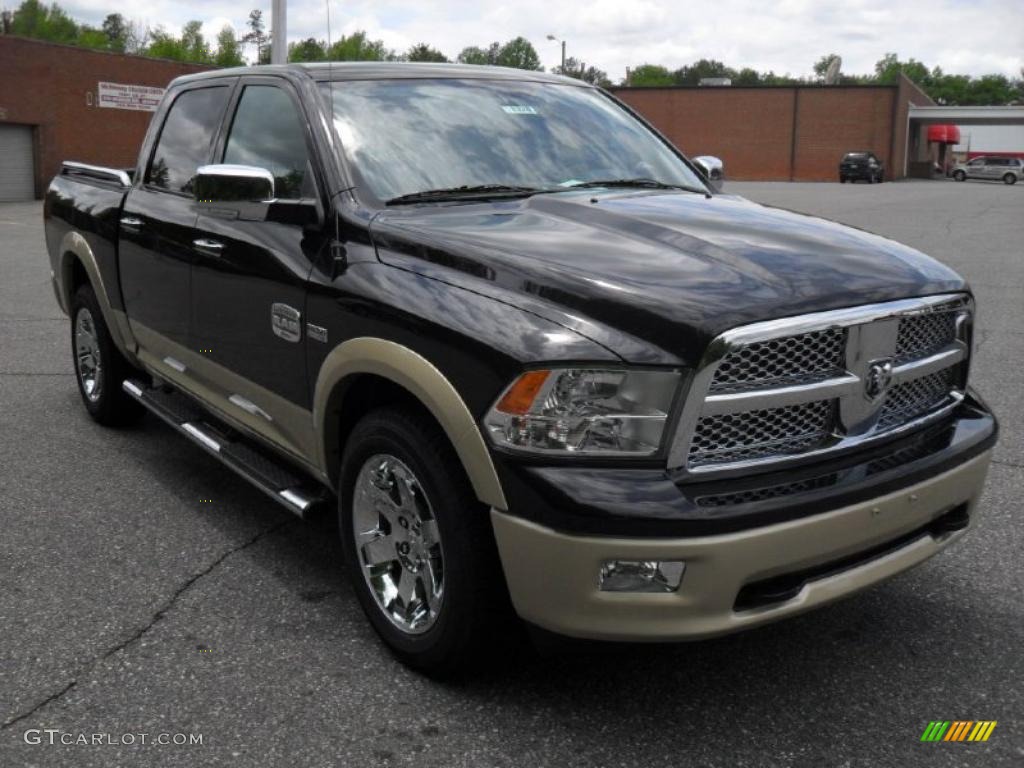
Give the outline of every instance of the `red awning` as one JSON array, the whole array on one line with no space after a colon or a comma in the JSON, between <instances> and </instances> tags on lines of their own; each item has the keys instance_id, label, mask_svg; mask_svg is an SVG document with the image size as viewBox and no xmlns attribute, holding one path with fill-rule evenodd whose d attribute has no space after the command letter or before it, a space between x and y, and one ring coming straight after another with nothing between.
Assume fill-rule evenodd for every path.
<instances>
[{"instance_id":1,"label":"red awning","mask_svg":"<svg viewBox=\"0 0 1024 768\"><path fill-rule=\"evenodd\" d=\"M930 142L935 142L947 144L956 144L960 143L960 132L958 126L954 125L929 125L927 139Z\"/></svg>"}]
</instances>

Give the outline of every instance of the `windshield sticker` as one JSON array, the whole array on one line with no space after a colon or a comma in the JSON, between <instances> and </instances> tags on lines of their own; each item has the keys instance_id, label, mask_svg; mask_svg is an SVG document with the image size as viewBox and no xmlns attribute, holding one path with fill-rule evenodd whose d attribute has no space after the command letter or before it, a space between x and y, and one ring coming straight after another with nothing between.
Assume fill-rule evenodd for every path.
<instances>
[{"instance_id":1,"label":"windshield sticker","mask_svg":"<svg viewBox=\"0 0 1024 768\"><path fill-rule=\"evenodd\" d=\"M538 114L534 107L522 105L505 105L501 108L508 114L533 115Z\"/></svg>"}]
</instances>

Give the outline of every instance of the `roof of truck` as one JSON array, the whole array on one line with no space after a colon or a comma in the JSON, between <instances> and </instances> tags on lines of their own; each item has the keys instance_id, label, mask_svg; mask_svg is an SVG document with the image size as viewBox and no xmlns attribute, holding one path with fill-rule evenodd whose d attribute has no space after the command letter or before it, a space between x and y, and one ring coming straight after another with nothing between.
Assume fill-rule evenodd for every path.
<instances>
[{"instance_id":1,"label":"roof of truck","mask_svg":"<svg viewBox=\"0 0 1024 768\"><path fill-rule=\"evenodd\" d=\"M366 61L362 62L339 62L295 63L279 65L263 65L218 69L184 76L176 79L176 83L189 82L217 77L270 74L303 74L317 80L430 79L473 79L512 80L555 83L592 87L587 83L578 79L543 72L504 67L443 63L422 63Z\"/></svg>"}]
</instances>

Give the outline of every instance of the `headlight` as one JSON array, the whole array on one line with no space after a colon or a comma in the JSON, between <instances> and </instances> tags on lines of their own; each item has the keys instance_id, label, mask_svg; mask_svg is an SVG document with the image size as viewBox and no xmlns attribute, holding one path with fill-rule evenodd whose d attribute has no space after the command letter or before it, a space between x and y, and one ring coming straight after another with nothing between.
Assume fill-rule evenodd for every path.
<instances>
[{"instance_id":1,"label":"headlight","mask_svg":"<svg viewBox=\"0 0 1024 768\"><path fill-rule=\"evenodd\" d=\"M500 446L532 453L599 456L623 455L634 456L651 455L658 450L680 377L679 372L602 369L555 369L528 371L517 378L505 391L485 417L485 428L492 440Z\"/></svg>"}]
</instances>

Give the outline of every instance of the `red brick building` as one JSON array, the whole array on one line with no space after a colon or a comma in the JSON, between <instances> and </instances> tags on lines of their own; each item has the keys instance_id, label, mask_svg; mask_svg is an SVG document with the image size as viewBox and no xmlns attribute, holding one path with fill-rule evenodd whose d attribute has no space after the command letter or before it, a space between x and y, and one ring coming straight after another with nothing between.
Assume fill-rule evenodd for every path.
<instances>
[{"instance_id":1,"label":"red brick building","mask_svg":"<svg viewBox=\"0 0 1024 768\"><path fill-rule=\"evenodd\" d=\"M0 35L0 200L40 196L64 159L121 167L133 166L152 114L146 103L123 103L133 109L100 107L100 83L164 89L174 77L210 68L178 62L109 53L15 37ZM109 85L103 87L106 94L115 90Z\"/></svg>"},{"instance_id":2,"label":"red brick building","mask_svg":"<svg viewBox=\"0 0 1024 768\"><path fill-rule=\"evenodd\" d=\"M837 181L837 165L844 152L855 150L873 151L882 161L889 179L905 177L908 146L908 105L926 106L935 103L911 81L902 76L897 86L821 86L616 88L615 95L640 113L689 156L716 155L724 161L727 178L749 180Z\"/></svg>"}]
</instances>

